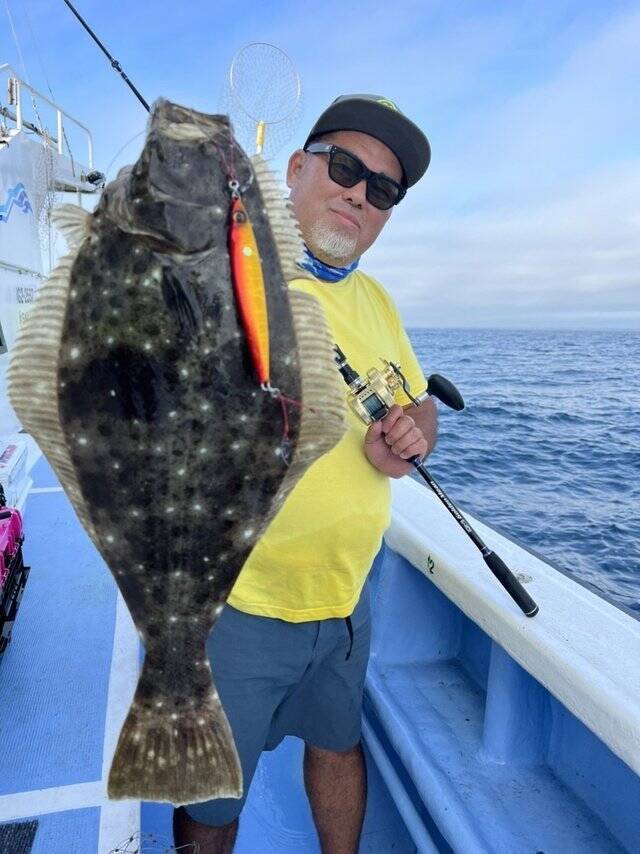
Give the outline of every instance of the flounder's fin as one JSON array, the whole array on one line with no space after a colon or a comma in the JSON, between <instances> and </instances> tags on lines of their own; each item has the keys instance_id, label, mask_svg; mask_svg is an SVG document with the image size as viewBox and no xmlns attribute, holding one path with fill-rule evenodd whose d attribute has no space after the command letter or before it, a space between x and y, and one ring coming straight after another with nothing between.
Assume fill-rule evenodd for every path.
<instances>
[{"instance_id":1,"label":"flounder's fin","mask_svg":"<svg viewBox=\"0 0 640 854\"><path fill-rule=\"evenodd\" d=\"M63 257L50 277L41 287L34 306L19 334L12 352L8 375L9 399L24 427L34 438L57 474L63 487L75 509L82 524L96 545L97 539L80 490L60 423L58 400L58 367L62 333L69 293L70 276L76 253ZM81 241L86 234L88 215L78 208L86 216L81 219L80 214L66 215L67 240ZM85 230L81 235L81 221Z\"/></svg>"},{"instance_id":2,"label":"flounder's fin","mask_svg":"<svg viewBox=\"0 0 640 854\"><path fill-rule=\"evenodd\" d=\"M158 683L157 670L149 666L150 656L148 651L134 699L121 731L108 778L108 796L113 799L128 799L170 802L179 805L223 797L241 797L243 790L242 771L230 727L217 695L213 689L195 706L186 705L174 711ZM203 675L200 671L193 675L196 680ZM201 654L206 661L204 648Z\"/></svg>"},{"instance_id":3,"label":"flounder's fin","mask_svg":"<svg viewBox=\"0 0 640 854\"><path fill-rule=\"evenodd\" d=\"M276 507L282 502L309 466L338 443L346 431L346 408L344 387L335 362L332 337L322 305L313 295L289 289L289 298L297 344L302 386L302 404L299 436L293 460L283 481L275 501ZM303 243L297 222L275 176L259 156L255 155L251 158L276 244L281 268L286 279L312 278L305 270L297 265L297 260L303 256Z\"/></svg>"},{"instance_id":4,"label":"flounder's fin","mask_svg":"<svg viewBox=\"0 0 640 854\"><path fill-rule=\"evenodd\" d=\"M282 490L287 494L309 466L338 443L346 431L346 413L345 394L340 376L334 358L332 337L321 305L315 297L306 293L290 290L289 295L297 341L302 385L302 404L299 436L292 463L282 485Z\"/></svg>"},{"instance_id":5,"label":"flounder's fin","mask_svg":"<svg viewBox=\"0 0 640 854\"><path fill-rule=\"evenodd\" d=\"M260 192L265 204L272 232L274 236L280 264L284 276L287 281L298 278L313 278L307 270L298 266L297 261L303 258L304 245L297 221L293 213L291 203L284 197L284 193L276 176L260 155L254 155L250 158L254 168Z\"/></svg>"},{"instance_id":6,"label":"flounder's fin","mask_svg":"<svg viewBox=\"0 0 640 854\"><path fill-rule=\"evenodd\" d=\"M65 204L54 209L51 213L51 220L56 227L61 231L70 248L76 249L88 234L88 225L91 214L77 205Z\"/></svg>"}]
</instances>

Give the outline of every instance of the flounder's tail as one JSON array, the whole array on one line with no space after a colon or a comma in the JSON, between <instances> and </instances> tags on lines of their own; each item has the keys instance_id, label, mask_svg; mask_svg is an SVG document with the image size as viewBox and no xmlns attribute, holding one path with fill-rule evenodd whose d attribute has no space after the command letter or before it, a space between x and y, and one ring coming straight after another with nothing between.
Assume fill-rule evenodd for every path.
<instances>
[{"instance_id":1,"label":"flounder's tail","mask_svg":"<svg viewBox=\"0 0 640 854\"><path fill-rule=\"evenodd\" d=\"M114 799L131 799L173 803L177 806L222 797L241 797L243 790L242 772L230 727L213 686L201 700L189 698L168 698L158 685L157 670L151 670L146 658L132 705L122 727L108 779L108 797Z\"/></svg>"}]
</instances>

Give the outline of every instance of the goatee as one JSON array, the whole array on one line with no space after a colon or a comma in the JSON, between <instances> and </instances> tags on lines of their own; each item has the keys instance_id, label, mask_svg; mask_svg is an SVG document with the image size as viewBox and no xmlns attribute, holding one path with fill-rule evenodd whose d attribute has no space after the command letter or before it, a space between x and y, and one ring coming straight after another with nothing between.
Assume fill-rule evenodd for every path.
<instances>
[{"instance_id":1,"label":"goatee","mask_svg":"<svg viewBox=\"0 0 640 854\"><path fill-rule=\"evenodd\" d=\"M349 235L322 223L317 223L311 229L307 243L312 252L317 255L322 255L330 259L337 266L353 258L357 243L357 236Z\"/></svg>"}]
</instances>

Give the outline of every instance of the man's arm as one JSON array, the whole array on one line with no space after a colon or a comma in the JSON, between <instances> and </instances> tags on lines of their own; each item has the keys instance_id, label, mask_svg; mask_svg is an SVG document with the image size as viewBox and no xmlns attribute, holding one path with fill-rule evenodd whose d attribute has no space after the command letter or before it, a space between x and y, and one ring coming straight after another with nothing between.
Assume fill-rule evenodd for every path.
<instances>
[{"instance_id":1,"label":"man's arm","mask_svg":"<svg viewBox=\"0 0 640 854\"><path fill-rule=\"evenodd\" d=\"M437 438L437 411L434 401L429 398L417 408L411 404L403 408L397 405L393 406L385 418L370 425L365 438L364 450L368 460L380 471L390 477L399 478L414 470L414 466L404 461L415 455L425 458L434 449Z\"/></svg>"}]
</instances>

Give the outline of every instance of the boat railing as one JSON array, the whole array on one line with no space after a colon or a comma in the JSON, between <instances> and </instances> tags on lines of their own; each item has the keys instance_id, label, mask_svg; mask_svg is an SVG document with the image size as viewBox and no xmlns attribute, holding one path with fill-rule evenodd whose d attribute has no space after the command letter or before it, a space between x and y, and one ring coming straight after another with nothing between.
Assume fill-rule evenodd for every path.
<instances>
[{"instance_id":1,"label":"boat railing","mask_svg":"<svg viewBox=\"0 0 640 854\"><path fill-rule=\"evenodd\" d=\"M83 135L86 146L87 159L86 163L89 170L93 170L93 142L92 135L89 129L50 99L38 91L21 78L9 64L1 64L0 69L0 77L7 77L8 106L0 106L0 116L11 122L13 126L8 131L6 135L10 137L26 129L40 136L48 147L56 151L58 155L65 156L64 146L65 140L65 121L80 131ZM24 115L23 90L27 92L34 98L50 107L55 112L56 126L55 136L50 135L45 129L27 120Z\"/></svg>"}]
</instances>

